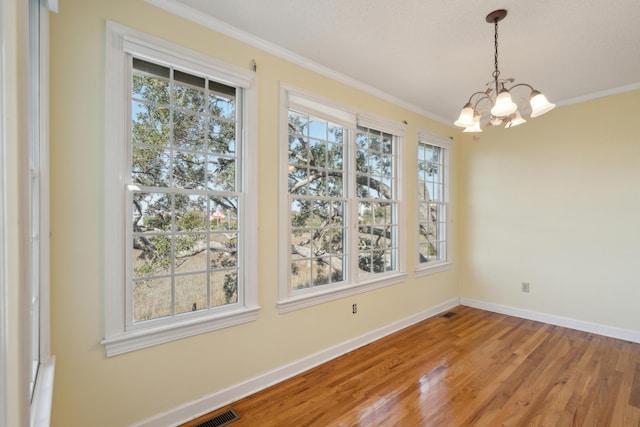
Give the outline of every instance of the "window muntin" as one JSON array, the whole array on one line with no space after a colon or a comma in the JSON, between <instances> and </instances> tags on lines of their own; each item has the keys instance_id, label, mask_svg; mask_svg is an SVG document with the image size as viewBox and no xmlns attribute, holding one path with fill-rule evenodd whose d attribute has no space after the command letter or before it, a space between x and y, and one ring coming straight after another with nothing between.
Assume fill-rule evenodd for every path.
<instances>
[{"instance_id":1,"label":"window muntin","mask_svg":"<svg viewBox=\"0 0 640 427\"><path fill-rule=\"evenodd\" d=\"M417 164L418 174L417 186L418 190L418 247L419 265L424 266L448 261L448 211L449 207L448 202L448 148L434 143L426 142L421 137L418 144Z\"/></svg>"},{"instance_id":2,"label":"window muntin","mask_svg":"<svg viewBox=\"0 0 640 427\"><path fill-rule=\"evenodd\" d=\"M363 120L368 126L358 126L359 116L346 110L336 109L313 98L287 92L286 96L292 104L283 109L286 119L287 137L283 160L283 169L287 183L286 200L282 206L289 214L282 224L281 245L287 256L281 271L288 273L283 278L279 303L280 312L299 308L399 282L404 278L398 244L400 229L398 220L397 137L394 132L404 133L404 127L383 119L384 129L391 128L392 132L376 129L378 119L368 115Z\"/></svg>"},{"instance_id":3,"label":"window muntin","mask_svg":"<svg viewBox=\"0 0 640 427\"><path fill-rule=\"evenodd\" d=\"M236 88L173 68L134 58L132 63L131 120L131 169L130 194L132 218L130 256L132 268L130 282L131 306L127 308L130 327L147 320L212 309L237 303L242 289L237 286L242 272L238 256L241 228L237 225L242 216L240 201L241 149L242 145L238 109L242 107L236 95Z\"/></svg>"}]
</instances>

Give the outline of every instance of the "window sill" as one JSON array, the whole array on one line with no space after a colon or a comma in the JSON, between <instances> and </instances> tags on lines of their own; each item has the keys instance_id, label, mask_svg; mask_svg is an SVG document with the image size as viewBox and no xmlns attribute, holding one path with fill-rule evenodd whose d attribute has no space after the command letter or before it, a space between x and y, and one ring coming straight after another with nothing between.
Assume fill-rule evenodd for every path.
<instances>
[{"instance_id":1,"label":"window sill","mask_svg":"<svg viewBox=\"0 0 640 427\"><path fill-rule=\"evenodd\" d=\"M415 269L415 277L422 277L451 269L453 264L451 261L444 261L442 262L434 263L430 265L422 265Z\"/></svg>"},{"instance_id":2,"label":"window sill","mask_svg":"<svg viewBox=\"0 0 640 427\"><path fill-rule=\"evenodd\" d=\"M51 411L53 391L55 367L55 357L51 356L47 364L42 364L39 369L32 402L30 412L30 427L46 427L50 426Z\"/></svg>"},{"instance_id":3,"label":"window sill","mask_svg":"<svg viewBox=\"0 0 640 427\"><path fill-rule=\"evenodd\" d=\"M278 312L282 314L293 311L336 300L388 286L394 285L406 281L407 273L394 273L393 275L389 275L366 282L348 286L343 286L327 289L314 289L313 292L307 292L291 295L288 298L280 300L277 304Z\"/></svg>"},{"instance_id":4,"label":"window sill","mask_svg":"<svg viewBox=\"0 0 640 427\"><path fill-rule=\"evenodd\" d=\"M129 352L200 334L229 327L257 320L258 306L244 308L231 312L203 318L191 319L185 321L151 329L137 330L106 338L102 342L105 346L107 358Z\"/></svg>"}]
</instances>

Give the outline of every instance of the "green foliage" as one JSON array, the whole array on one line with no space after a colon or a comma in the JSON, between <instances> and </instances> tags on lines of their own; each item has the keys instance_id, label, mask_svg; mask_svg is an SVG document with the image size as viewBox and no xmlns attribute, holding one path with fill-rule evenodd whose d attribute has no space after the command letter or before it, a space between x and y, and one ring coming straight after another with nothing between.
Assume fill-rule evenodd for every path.
<instances>
[{"instance_id":1,"label":"green foliage","mask_svg":"<svg viewBox=\"0 0 640 427\"><path fill-rule=\"evenodd\" d=\"M205 79L174 71L176 80L170 81L165 75L154 75L134 70L132 82L131 135L131 183L139 188L132 196L133 208L132 221L134 257L133 270L136 287L153 285L157 279L176 272L187 273L194 272L194 285L199 282L195 279L197 271L216 269L224 274L224 281L219 283L227 304L237 298L237 259L236 248L238 211L237 180L236 104L233 96L205 90ZM218 230L232 231L227 240L218 241L214 234ZM209 253L210 265L197 261L202 253ZM224 219L212 219L215 212L224 212ZM185 194L183 190L195 190L194 194Z\"/></svg>"},{"instance_id":2,"label":"green foliage","mask_svg":"<svg viewBox=\"0 0 640 427\"><path fill-rule=\"evenodd\" d=\"M344 128L306 114L289 111L288 167L288 192L294 196L291 203L292 249L292 287L297 289L345 280L343 268L339 260L347 254L345 242L347 220L344 215L347 197L345 161ZM393 159L392 135L359 127L355 135L355 146L356 198L392 199ZM368 209L359 210L359 223L369 225L368 229L359 233L359 267L363 273L384 271L389 268L386 252L392 239L386 225L391 221L391 204L372 203Z\"/></svg>"}]
</instances>

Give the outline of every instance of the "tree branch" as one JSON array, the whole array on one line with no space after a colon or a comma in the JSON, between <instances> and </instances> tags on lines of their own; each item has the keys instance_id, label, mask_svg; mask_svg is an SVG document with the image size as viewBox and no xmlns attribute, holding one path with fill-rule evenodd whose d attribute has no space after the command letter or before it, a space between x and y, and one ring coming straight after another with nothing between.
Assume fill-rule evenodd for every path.
<instances>
[{"instance_id":1,"label":"tree branch","mask_svg":"<svg viewBox=\"0 0 640 427\"><path fill-rule=\"evenodd\" d=\"M327 262L326 257L321 258L316 258L317 260L326 265L328 265L337 272L342 273L343 265L341 260L336 257L329 257L330 262ZM312 258L314 255L311 249L302 246L291 244L291 254L298 255L307 258Z\"/></svg>"}]
</instances>

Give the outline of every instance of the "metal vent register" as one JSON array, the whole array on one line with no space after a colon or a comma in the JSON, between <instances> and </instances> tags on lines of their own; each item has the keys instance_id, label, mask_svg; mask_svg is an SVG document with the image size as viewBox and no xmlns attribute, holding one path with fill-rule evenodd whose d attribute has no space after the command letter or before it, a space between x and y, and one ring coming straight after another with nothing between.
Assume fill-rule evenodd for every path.
<instances>
[{"instance_id":1,"label":"metal vent register","mask_svg":"<svg viewBox=\"0 0 640 427\"><path fill-rule=\"evenodd\" d=\"M233 410L231 409L213 417L208 420L201 423L194 427L220 427L225 426L239 419L239 415Z\"/></svg>"}]
</instances>

